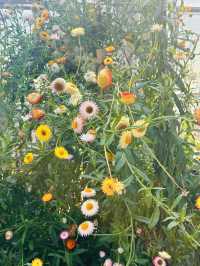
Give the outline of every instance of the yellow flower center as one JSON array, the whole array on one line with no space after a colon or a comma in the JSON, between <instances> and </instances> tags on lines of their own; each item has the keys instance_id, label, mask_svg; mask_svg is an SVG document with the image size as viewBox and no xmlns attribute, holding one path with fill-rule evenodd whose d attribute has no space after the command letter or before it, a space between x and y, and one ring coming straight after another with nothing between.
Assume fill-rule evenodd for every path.
<instances>
[{"instance_id":1,"label":"yellow flower center","mask_svg":"<svg viewBox=\"0 0 200 266\"><path fill-rule=\"evenodd\" d=\"M81 229L85 231L88 230L89 226L90 225L86 222L84 223L83 223L80 225Z\"/></svg>"},{"instance_id":2,"label":"yellow flower center","mask_svg":"<svg viewBox=\"0 0 200 266\"><path fill-rule=\"evenodd\" d=\"M92 210L93 208L93 204L91 203L87 203L86 206L87 211L88 210Z\"/></svg>"},{"instance_id":3,"label":"yellow flower center","mask_svg":"<svg viewBox=\"0 0 200 266\"><path fill-rule=\"evenodd\" d=\"M88 193L92 192L92 189L90 188L86 188L85 187L84 192L88 192Z\"/></svg>"}]
</instances>

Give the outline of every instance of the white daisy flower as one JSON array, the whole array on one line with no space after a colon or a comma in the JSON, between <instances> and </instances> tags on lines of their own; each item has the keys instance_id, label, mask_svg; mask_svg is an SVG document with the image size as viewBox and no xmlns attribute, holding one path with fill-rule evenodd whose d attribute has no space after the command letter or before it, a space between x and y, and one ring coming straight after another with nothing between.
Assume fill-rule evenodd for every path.
<instances>
[{"instance_id":1,"label":"white daisy flower","mask_svg":"<svg viewBox=\"0 0 200 266\"><path fill-rule=\"evenodd\" d=\"M78 228L78 232L82 237L86 237L93 234L93 233L95 229L94 223L90 221L84 221L84 222L80 224Z\"/></svg>"},{"instance_id":2,"label":"white daisy flower","mask_svg":"<svg viewBox=\"0 0 200 266\"><path fill-rule=\"evenodd\" d=\"M90 198L95 196L96 195L96 191L94 189L86 187L81 193L81 197L84 198Z\"/></svg>"},{"instance_id":3,"label":"white daisy flower","mask_svg":"<svg viewBox=\"0 0 200 266\"><path fill-rule=\"evenodd\" d=\"M162 256L162 258L167 260L171 259L171 255L165 251L161 251L158 253L161 258Z\"/></svg>"},{"instance_id":4,"label":"white daisy flower","mask_svg":"<svg viewBox=\"0 0 200 266\"><path fill-rule=\"evenodd\" d=\"M96 117L99 111L99 109L96 103L92 101L84 101L80 106L79 111L82 118L88 120L86 119L90 119Z\"/></svg>"},{"instance_id":5,"label":"white daisy flower","mask_svg":"<svg viewBox=\"0 0 200 266\"><path fill-rule=\"evenodd\" d=\"M66 81L62 78L56 78L51 84L51 86L52 92L56 93L60 93L65 91L66 87Z\"/></svg>"},{"instance_id":6,"label":"white daisy flower","mask_svg":"<svg viewBox=\"0 0 200 266\"><path fill-rule=\"evenodd\" d=\"M97 77L95 72L93 71L89 71L85 73L84 78L86 81L87 82L96 84L97 82Z\"/></svg>"},{"instance_id":7,"label":"white daisy flower","mask_svg":"<svg viewBox=\"0 0 200 266\"><path fill-rule=\"evenodd\" d=\"M99 253L99 257L102 258L104 258L106 255L105 251L100 251Z\"/></svg>"},{"instance_id":8,"label":"white daisy flower","mask_svg":"<svg viewBox=\"0 0 200 266\"><path fill-rule=\"evenodd\" d=\"M93 216L97 214L99 210L99 205L97 201L93 199L89 199L87 200L83 203L81 207L81 211L83 214L84 215L88 217L89 217Z\"/></svg>"}]
</instances>

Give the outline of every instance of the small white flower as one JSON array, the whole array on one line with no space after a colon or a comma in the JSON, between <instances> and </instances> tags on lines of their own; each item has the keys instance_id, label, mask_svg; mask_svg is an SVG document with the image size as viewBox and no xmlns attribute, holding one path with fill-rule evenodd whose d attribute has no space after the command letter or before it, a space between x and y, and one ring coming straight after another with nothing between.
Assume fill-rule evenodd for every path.
<instances>
[{"instance_id":1,"label":"small white flower","mask_svg":"<svg viewBox=\"0 0 200 266\"><path fill-rule=\"evenodd\" d=\"M89 71L85 73L84 78L86 81L87 82L93 83L96 84L97 82L97 78L96 73L92 71Z\"/></svg>"},{"instance_id":2,"label":"small white flower","mask_svg":"<svg viewBox=\"0 0 200 266\"><path fill-rule=\"evenodd\" d=\"M86 187L81 193L81 197L84 198L90 198L95 196L96 195L96 191L94 189L90 188L88 188Z\"/></svg>"},{"instance_id":3,"label":"small white flower","mask_svg":"<svg viewBox=\"0 0 200 266\"><path fill-rule=\"evenodd\" d=\"M49 66L48 64L47 67L52 73L58 73L60 70L60 68L58 64L57 63L53 63L53 64Z\"/></svg>"},{"instance_id":4,"label":"small white flower","mask_svg":"<svg viewBox=\"0 0 200 266\"><path fill-rule=\"evenodd\" d=\"M119 247L117 251L118 251L119 254L122 254L124 251L125 250L121 247Z\"/></svg>"},{"instance_id":5,"label":"small white flower","mask_svg":"<svg viewBox=\"0 0 200 266\"><path fill-rule=\"evenodd\" d=\"M151 31L154 32L161 32L163 28L163 25L161 24L154 24L153 26L152 24Z\"/></svg>"},{"instance_id":6,"label":"small white flower","mask_svg":"<svg viewBox=\"0 0 200 266\"><path fill-rule=\"evenodd\" d=\"M63 217L62 219L62 223L65 224L67 223L67 218Z\"/></svg>"},{"instance_id":7,"label":"small white flower","mask_svg":"<svg viewBox=\"0 0 200 266\"><path fill-rule=\"evenodd\" d=\"M95 229L94 223L90 221L86 221L82 223L81 223L78 228L78 232L82 237L86 237L93 234L93 233Z\"/></svg>"},{"instance_id":8,"label":"small white flower","mask_svg":"<svg viewBox=\"0 0 200 266\"><path fill-rule=\"evenodd\" d=\"M104 258L106 255L105 251L100 251L99 253L99 257L102 258Z\"/></svg>"},{"instance_id":9,"label":"small white flower","mask_svg":"<svg viewBox=\"0 0 200 266\"><path fill-rule=\"evenodd\" d=\"M86 101L85 101L81 103L79 110L80 114L82 118L88 120L86 119L91 119L97 116L97 115L99 111L99 109L97 105L94 101L88 101L90 100Z\"/></svg>"},{"instance_id":10,"label":"small white flower","mask_svg":"<svg viewBox=\"0 0 200 266\"><path fill-rule=\"evenodd\" d=\"M89 199L87 200L83 203L81 207L81 211L83 214L84 215L88 217L91 217L97 214L99 210L99 205L97 201L93 199Z\"/></svg>"},{"instance_id":11,"label":"small white flower","mask_svg":"<svg viewBox=\"0 0 200 266\"><path fill-rule=\"evenodd\" d=\"M12 239L13 237L13 232L11 231L6 231L5 235L5 239L8 241Z\"/></svg>"}]
</instances>

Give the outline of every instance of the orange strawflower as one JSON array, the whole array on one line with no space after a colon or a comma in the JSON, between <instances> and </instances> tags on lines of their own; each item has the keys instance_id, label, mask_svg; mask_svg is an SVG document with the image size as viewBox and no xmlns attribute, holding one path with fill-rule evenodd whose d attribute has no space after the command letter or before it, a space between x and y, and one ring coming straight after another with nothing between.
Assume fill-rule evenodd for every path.
<instances>
[{"instance_id":1,"label":"orange strawflower","mask_svg":"<svg viewBox=\"0 0 200 266\"><path fill-rule=\"evenodd\" d=\"M66 248L69 250L73 250L76 246L76 241L73 239L68 239L65 244Z\"/></svg>"},{"instance_id":2,"label":"orange strawflower","mask_svg":"<svg viewBox=\"0 0 200 266\"><path fill-rule=\"evenodd\" d=\"M135 103L137 96L133 93L126 91L122 92L120 94L120 101L125 104L129 105Z\"/></svg>"}]
</instances>

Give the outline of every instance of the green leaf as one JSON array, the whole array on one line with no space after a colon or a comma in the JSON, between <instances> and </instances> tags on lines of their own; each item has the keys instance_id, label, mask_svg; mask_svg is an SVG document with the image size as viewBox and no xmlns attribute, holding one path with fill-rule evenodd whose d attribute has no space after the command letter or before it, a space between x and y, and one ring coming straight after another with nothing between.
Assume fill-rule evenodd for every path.
<instances>
[{"instance_id":1,"label":"green leaf","mask_svg":"<svg viewBox=\"0 0 200 266\"><path fill-rule=\"evenodd\" d=\"M154 210L150 220L149 226L148 224L149 229L152 229L156 226L159 221L160 215L160 211L159 207L156 207Z\"/></svg>"}]
</instances>

